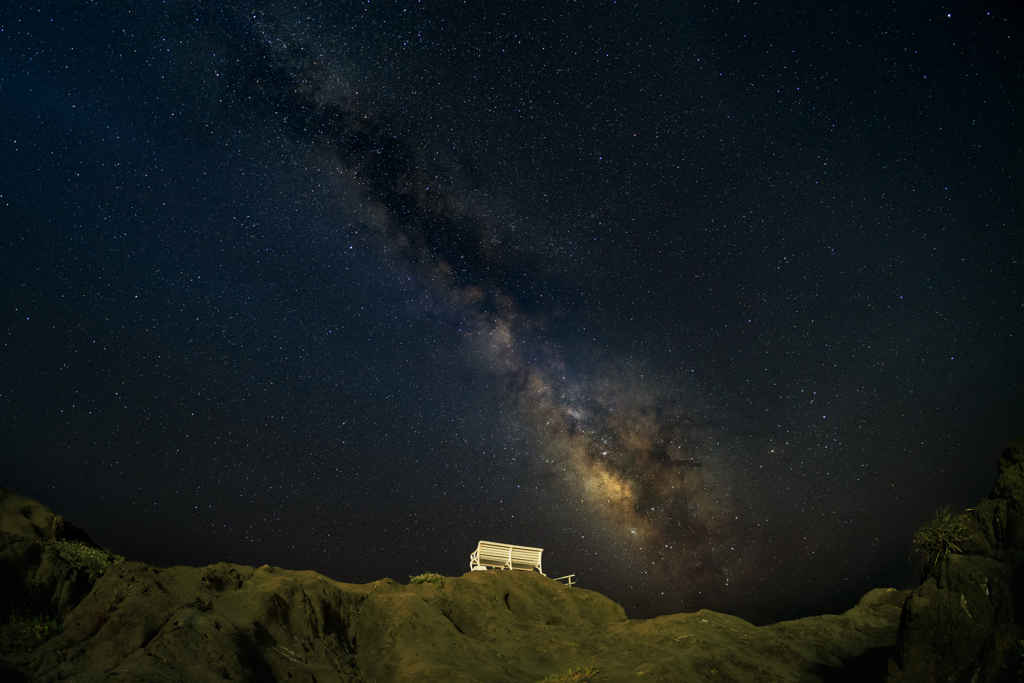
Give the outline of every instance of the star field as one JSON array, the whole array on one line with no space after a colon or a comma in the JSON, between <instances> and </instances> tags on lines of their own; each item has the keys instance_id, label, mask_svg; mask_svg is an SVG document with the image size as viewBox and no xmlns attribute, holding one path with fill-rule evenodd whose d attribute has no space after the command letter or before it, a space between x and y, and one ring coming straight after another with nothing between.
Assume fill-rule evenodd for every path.
<instances>
[{"instance_id":1,"label":"star field","mask_svg":"<svg viewBox=\"0 0 1024 683\"><path fill-rule=\"evenodd\" d=\"M1001 3L775 7L758 4L371 2L335 4L25 3L0 11L0 87L4 95L0 224L0 485L48 504L116 552L158 565L229 562L315 570L348 583L436 571L460 575L478 539L543 547L549 576L576 573L581 585L607 594L635 618L708 608L763 622L846 609L871 587L914 585L909 539L941 505L968 507L991 490L998 451L1024 428L1024 278L1021 221L1021 11Z\"/></svg>"}]
</instances>

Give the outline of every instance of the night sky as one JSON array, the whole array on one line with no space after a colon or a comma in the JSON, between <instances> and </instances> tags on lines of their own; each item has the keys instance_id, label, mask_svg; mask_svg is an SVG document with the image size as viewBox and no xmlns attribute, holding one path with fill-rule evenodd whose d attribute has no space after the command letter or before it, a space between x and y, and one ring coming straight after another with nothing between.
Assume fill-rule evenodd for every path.
<instances>
[{"instance_id":1,"label":"night sky","mask_svg":"<svg viewBox=\"0 0 1024 683\"><path fill-rule=\"evenodd\" d=\"M545 571L608 595L636 619L709 607L760 623L846 609L873 586L913 587L920 567L910 556L912 533L940 507L968 508L991 491L1001 446L1024 435L1024 231L1022 227L1022 4L1007 2L356 2L4 2L0 25L0 485L41 501L128 558L160 565L229 562L314 570L347 583L433 572L461 576L479 539L543 547Z\"/></svg>"}]
</instances>

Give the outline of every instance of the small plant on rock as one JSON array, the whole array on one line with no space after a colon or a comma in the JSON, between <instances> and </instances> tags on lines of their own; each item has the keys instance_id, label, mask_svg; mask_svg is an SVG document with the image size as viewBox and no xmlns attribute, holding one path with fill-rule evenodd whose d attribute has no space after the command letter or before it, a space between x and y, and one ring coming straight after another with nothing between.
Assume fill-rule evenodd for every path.
<instances>
[{"instance_id":1,"label":"small plant on rock","mask_svg":"<svg viewBox=\"0 0 1024 683\"><path fill-rule=\"evenodd\" d=\"M117 609L117 607L129 593L134 584L132 584L125 582L116 588L113 593L110 600L105 605L105 612L110 613Z\"/></svg>"},{"instance_id":2,"label":"small plant on rock","mask_svg":"<svg viewBox=\"0 0 1024 683\"><path fill-rule=\"evenodd\" d=\"M425 573L420 575L410 577L410 585L428 583L438 588L443 588L444 582L444 578L442 575L435 573Z\"/></svg>"},{"instance_id":3,"label":"small plant on rock","mask_svg":"<svg viewBox=\"0 0 1024 683\"><path fill-rule=\"evenodd\" d=\"M947 507L941 509L937 512L934 520L921 528L915 535L913 539L915 553L924 557L926 564L933 565L951 554L958 554L963 553L959 545L973 536L968 529L964 515L953 515Z\"/></svg>"},{"instance_id":4,"label":"small plant on rock","mask_svg":"<svg viewBox=\"0 0 1024 683\"><path fill-rule=\"evenodd\" d=\"M596 667L592 666L584 667L572 668L560 675L553 675L545 677L544 681L548 683L589 683L597 680L600 670Z\"/></svg>"}]
</instances>

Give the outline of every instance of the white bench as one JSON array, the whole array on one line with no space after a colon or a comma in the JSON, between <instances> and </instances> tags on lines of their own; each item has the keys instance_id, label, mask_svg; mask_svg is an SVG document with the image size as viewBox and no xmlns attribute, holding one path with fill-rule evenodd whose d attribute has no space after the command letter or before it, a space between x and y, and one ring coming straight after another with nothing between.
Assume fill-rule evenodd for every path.
<instances>
[{"instance_id":1,"label":"white bench","mask_svg":"<svg viewBox=\"0 0 1024 683\"><path fill-rule=\"evenodd\" d=\"M477 549L470 555L470 565L471 571L479 571L494 568L513 570L531 571L535 569L543 575L541 560L543 549L498 543L484 541L480 541Z\"/></svg>"}]
</instances>

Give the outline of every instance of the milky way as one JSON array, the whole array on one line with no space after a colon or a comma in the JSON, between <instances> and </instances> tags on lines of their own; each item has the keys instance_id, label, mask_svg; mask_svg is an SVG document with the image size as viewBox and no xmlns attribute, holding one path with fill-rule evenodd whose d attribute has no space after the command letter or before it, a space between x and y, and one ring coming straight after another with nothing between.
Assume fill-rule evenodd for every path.
<instances>
[{"instance_id":1,"label":"milky way","mask_svg":"<svg viewBox=\"0 0 1024 683\"><path fill-rule=\"evenodd\" d=\"M515 410L514 418L541 438L542 447L532 466L552 475L557 494L575 498L605 521L605 528L645 564L655 563L672 585L685 578L685 591L709 590L725 583L731 572L722 549L737 542L730 527L728 492L714 477L714 463L702 455L713 431L689 414L686 403L608 361L578 377L566 377L565 349L543 341L544 307L532 300L528 311L520 302L526 284L542 274L532 265L538 254L519 254L500 238L508 230L499 217L481 215L472 201L445 186L458 169L432 167L414 127L397 115L362 104L377 99L373 93L359 92L345 77L355 69L339 62L315 38L286 33L265 22L255 22L230 75L229 88L238 106L266 117L266 124L286 130L293 143L315 150L336 164L336 172L362 203L368 226L379 233L428 295L438 318L458 322L468 361L495 379L494 390Z\"/></svg>"}]
</instances>

